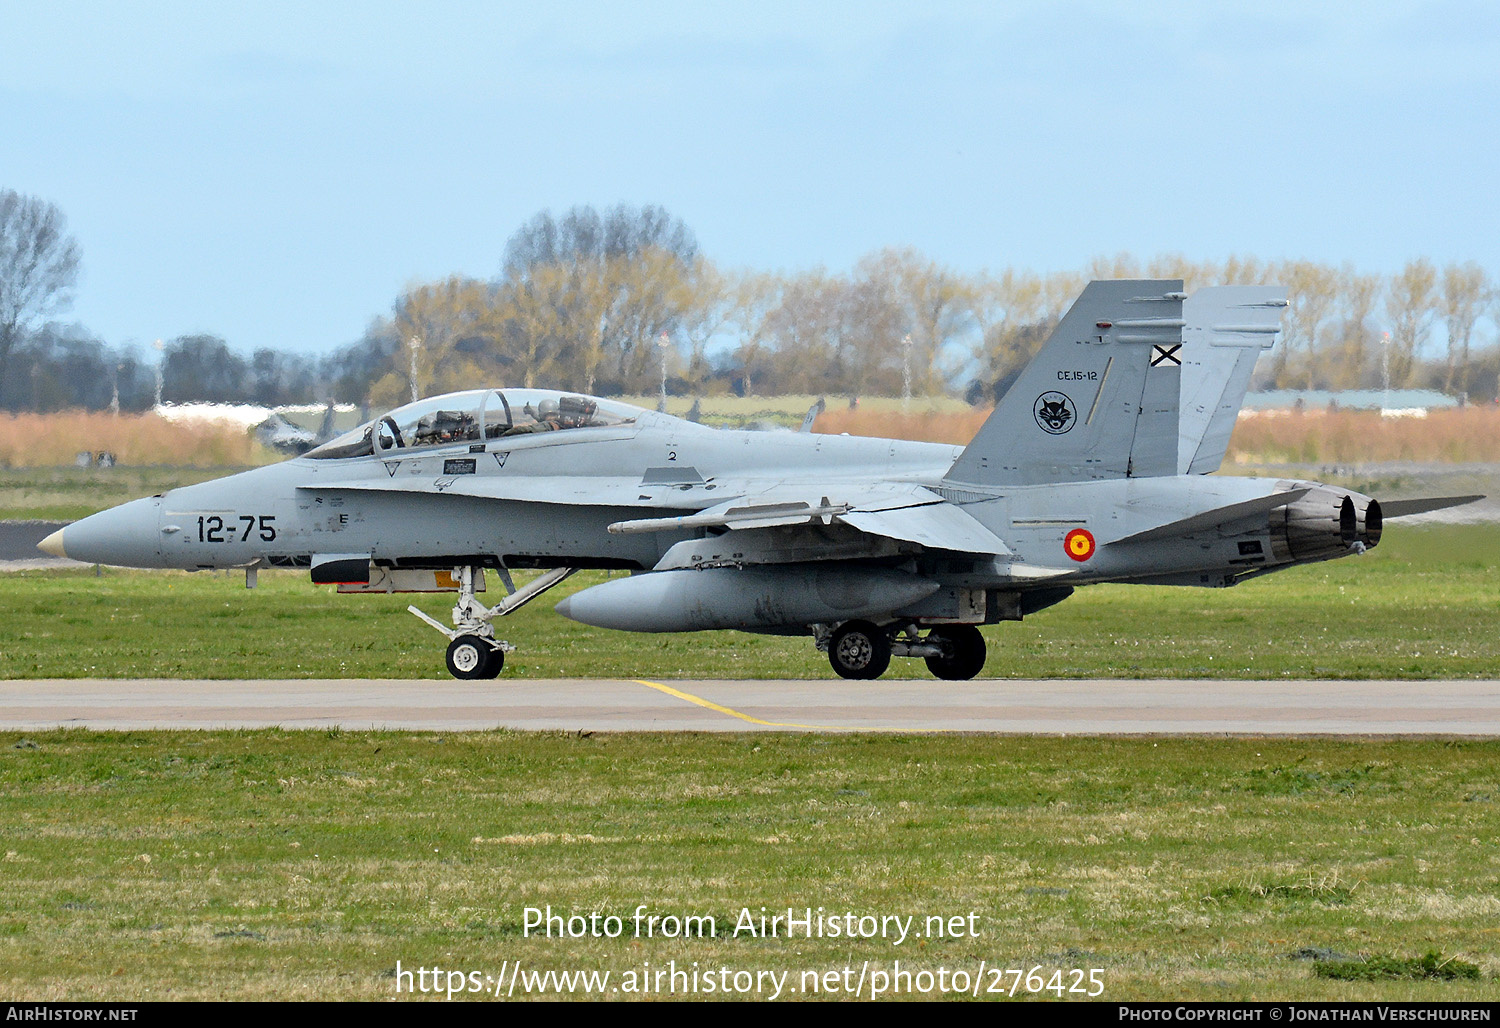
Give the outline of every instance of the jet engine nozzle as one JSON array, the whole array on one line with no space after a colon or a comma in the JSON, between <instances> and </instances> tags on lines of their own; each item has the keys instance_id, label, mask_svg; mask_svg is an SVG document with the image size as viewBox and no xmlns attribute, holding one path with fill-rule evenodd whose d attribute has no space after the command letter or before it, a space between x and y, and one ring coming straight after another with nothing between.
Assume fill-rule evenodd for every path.
<instances>
[{"instance_id":1,"label":"jet engine nozzle","mask_svg":"<svg viewBox=\"0 0 1500 1028\"><path fill-rule=\"evenodd\" d=\"M1378 542L1382 533L1383 519L1379 503L1367 496L1335 487L1317 485L1301 498L1273 512L1270 521L1273 551L1282 560L1309 561L1327 559L1373 548Z\"/></svg>"}]
</instances>

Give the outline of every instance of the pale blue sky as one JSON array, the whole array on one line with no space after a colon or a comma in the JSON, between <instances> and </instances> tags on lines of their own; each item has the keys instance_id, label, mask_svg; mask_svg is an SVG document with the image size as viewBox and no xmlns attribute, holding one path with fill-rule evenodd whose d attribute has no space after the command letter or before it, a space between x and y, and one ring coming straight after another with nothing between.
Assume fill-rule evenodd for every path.
<instances>
[{"instance_id":1,"label":"pale blue sky","mask_svg":"<svg viewBox=\"0 0 1500 1028\"><path fill-rule=\"evenodd\" d=\"M1413 256L1479 262L1500 273L1500 5L1489 3L629 3L80 3L0 1L0 185L58 202L83 248L84 272L72 316L115 345L208 330L246 351L263 345L319 353L354 340L409 281L455 273L493 277L510 233L542 207L661 203L695 229L705 254L734 267L842 269L882 245L913 245L955 268L1077 269L1097 254L1304 257L1390 272Z\"/></svg>"}]
</instances>

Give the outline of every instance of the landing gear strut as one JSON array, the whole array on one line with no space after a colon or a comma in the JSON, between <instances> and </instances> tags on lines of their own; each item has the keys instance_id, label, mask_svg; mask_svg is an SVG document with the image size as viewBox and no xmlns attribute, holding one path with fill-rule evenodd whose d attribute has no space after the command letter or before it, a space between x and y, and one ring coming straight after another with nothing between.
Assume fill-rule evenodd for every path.
<instances>
[{"instance_id":1,"label":"landing gear strut","mask_svg":"<svg viewBox=\"0 0 1500 1028\"><path fill-rule=\"evenodd\" d=\"M408 606L409 612L421 619L450 640L446 656L447 669L454 677L463 680L492 679L498 676L503 667L506 653L514 651L514 645L494 637L493 619L513 612L573 574L578 569L560 568L550 571L519 589L515 588L507 571L502 568L499 573L510 594L492 608L477 600L475 590L475 568L466 566L456 569L460 595L452 613L454 628L450 629L414 606Z\"/></svg>"}]
</instances>

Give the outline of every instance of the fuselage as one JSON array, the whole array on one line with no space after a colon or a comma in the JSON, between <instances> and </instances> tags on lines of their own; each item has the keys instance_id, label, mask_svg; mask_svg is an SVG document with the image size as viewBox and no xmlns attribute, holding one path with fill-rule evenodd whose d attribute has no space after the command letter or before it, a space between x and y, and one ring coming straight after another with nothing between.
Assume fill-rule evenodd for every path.
<instances>
[{"instance_id":1,"label":"fuselage","mask_svg":"<svg viewBox=\"0 0 1500 1028\"><path fill-rule=\"evenodd\" d=\"M851 552L852 557L903 566L947 584L981 588L1076 585L1111 580L1223 585L1243 575L1347 552L1352 541L1338 519L1344 490L1328 493L1328 546L1294 545L1282 514L1264 512L1202 532L1110 545L1161 524L1286 490L1296 484L1269 479L1205 477L1120 478L975 491L944 482L962 447L869 437L713 429L659 413L593 399L611 415L596 424L511 434L518 412L497 432L488 408L504 394L467 396L478 431L430 432L430 421L394 412L349 435L355 439L309 455L125 504L67 527L60 542L67 555L80 561L146 568L212 569L255 565L305 567L323 555L348 555L391 567L450 568L457 565L653 569L673 544L694 536L693 530L613 535L606 527L622 521L690 513L741 498L792 496L839 503L877 486L923 487L956 504L1007 544L1013 557L931 552L913 544ZM510 390L506 409L532 408L538 391ZM441 403L463 407L457 399L441 397L422 406L447 415Z\"/></svg>"}]
</instances>

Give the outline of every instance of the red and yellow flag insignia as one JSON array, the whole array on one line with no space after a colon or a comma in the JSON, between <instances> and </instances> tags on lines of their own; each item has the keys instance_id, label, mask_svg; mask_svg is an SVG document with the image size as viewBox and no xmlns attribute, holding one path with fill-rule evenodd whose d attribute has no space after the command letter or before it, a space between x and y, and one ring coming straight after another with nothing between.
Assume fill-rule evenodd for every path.
<instances>
[{"instance_id":1,"label":"red and yellow flag insignia","mask_svg":"<svg viewBox=\"0 0 1500 1028\"><path fill-rule=\"evenodd\" d=\"M1094 537L1088 530L1080 528L1068 532L1064 541L1065 549L1069 557L1075 561L1082 562L1086 561L1092 557L1096 549L1096 543Z\"/></svg>"}]
</instances>

